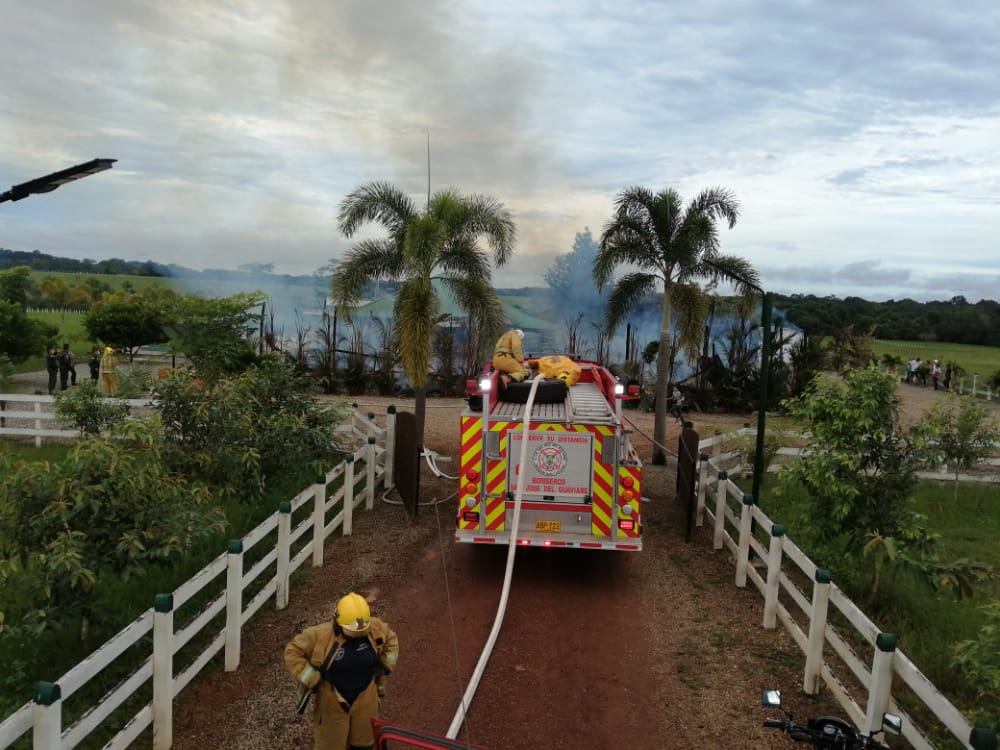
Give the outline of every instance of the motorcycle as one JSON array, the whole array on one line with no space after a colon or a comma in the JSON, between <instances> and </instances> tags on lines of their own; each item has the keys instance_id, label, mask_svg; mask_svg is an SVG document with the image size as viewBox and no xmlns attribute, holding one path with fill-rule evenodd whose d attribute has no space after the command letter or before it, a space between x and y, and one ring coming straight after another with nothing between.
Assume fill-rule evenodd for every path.
<instances>
[{"instance_id":1,"label":"motorcycle","mask_svg":"<svg viewBox=\"0 0 1000 750\"><path fill-rule=\"evenodd\" d=\"M834 716L821 716L808 719L805 724L795 722L792 714L781 707L780 691L766 688L762 693L762 706L770 708L781 708L787 718L783 720L775 719L765 719L762 725L779 730L793 741L807 743L823 750L889 750L888 746L876 739L877 735L883 734L900 735L902 728L902 719L894 714L887 713L883 715L881 729L865 734L846 721Z\"/></svg>"}]
</instances>

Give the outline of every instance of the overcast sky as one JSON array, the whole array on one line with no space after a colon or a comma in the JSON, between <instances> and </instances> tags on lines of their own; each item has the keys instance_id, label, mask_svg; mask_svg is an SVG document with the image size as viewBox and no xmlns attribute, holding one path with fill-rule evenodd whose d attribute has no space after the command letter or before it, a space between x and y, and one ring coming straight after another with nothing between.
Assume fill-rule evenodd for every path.
<instances>
[{"instance_id":1,"label":"overcast sky","mask_svg":"<svg viewBox=\"0 0 1000 750\"><path fill-rule=\"evenodd\" d=\"M97 157L117 158L115 168L40 196L0 204L0 247L81 258L147 260L199 268L235 268L246 263L273 263L276 273L312 273L350 246L336 228L336 209L347 192L369 180L389 180L424 204L427 186L427 136L431 138L431 187L491 194L511 208L519 233L514 261L496 274L497 287L539 286L555 255L571 251L575 234L588 226L597 238L612 209L615 193L628 186L675 187L686 200L712 185L732 189L743 206L737 226L721 232L723 250L751 260L768 290L883 299L1000 298L1000 7L994 0L758 1L424 0L0 0L0 40L5 58L0 80L0 189Z\"/></svg>"}]
</instances>

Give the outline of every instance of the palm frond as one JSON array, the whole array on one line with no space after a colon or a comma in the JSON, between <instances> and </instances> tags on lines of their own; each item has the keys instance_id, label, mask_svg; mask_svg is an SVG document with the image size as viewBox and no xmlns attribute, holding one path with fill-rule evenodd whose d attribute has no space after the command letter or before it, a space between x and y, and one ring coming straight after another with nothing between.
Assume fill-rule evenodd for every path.
<instances>
[{"instance_id":1,"label":"palm frond","mask_svg":"<svg viewBox=\"0 0 1000 750\"><path fill-rule=\"evenodd\" d=\"M439 257L437 266L445 273L483 278L488 280L492 278L492 267L487 256L478 248L474 239L463 237L453 239L446 243L445 250Z\"/></svg>"},{"instance_id":2,"label":"palm frond","mask_svg":"<svg viewBox=\"0 0 1000 750\"><path fill-rule=\"evenodd\" d=\"M740 256L724 254L715 254L708 257L709 262L702 262L697 269L697 275L711 280L715 282L724 281L732 283L741 295L750 296L757 294L760 286L759 274L750 262Z\"/></svg>"},{"instance_id":3,"label":"palm frond","mask_svg":"<svg viewBox=\"0 0 1000 750\"><path fill-rule=\"evenodd\" d=\"M402 254L394 242L388 239L362 241L350 250L334 270L331 279L331 293L334 305L346 312L355 306L360 298L360 293L366 283L379 279L398 279L403 273Z\"/></svg>"},{"instance_id":4,"label":"palm frond","mask_svg":"<svg viewBox=\"0 0 1000 750\"><path fill-rule=\"evenodd\" d=\"M439 311L439 299L432 283L426 278L416 278L405 283L398 292L394 310L396 339L399 347L400 363L408 378L415 389L421 389L426 382L428 367L432 353L432 338Z\"/></svg>"},{"instance_id":5,"label":"palm frond","mask_svg":"<svg viewBox=\"0 0 1000 750\"><path fill-rule=\"evenodd\" d=\"M609 333L613 332L627 316L636 303L646 295L655 289L659 280L655 274L632 272L621 277L616 283L608 300L606 314L606 326Z\"/></svg>"},{"instance_id":6,"label":"palm frond","mask_svg":"<svg viewBox=\"0 0 1000 750\"><path fill-rule=\"evenodd\" d=\"M447 227L435 215L425 214L411 220L407 225L404 237L403 261L406 267L408 276L429 278L438 262L447 240Z\"/></svg>"},{"instance_id":7,"label":"palm frond","mask_svg":"<svg viewBox=\"0 0 1000 750\"><path fill-rule=\"evenodd\" d=\"M407 223L418 214L412 201L406 194L390 183L384 182L371 182L363 185L348 194L341 203L338 214L338 227L343 235L350 238L362 225L373 222L385 227L396 240L401 241L403 231Z\"/></svg>"},{"instance_id":8,"label":"palm frond","mask_svg":"<svg viewBox=\"0 0 1000 750\"><path fill-rule=\"evenodd\" d=\"M502 305L499 298L487 279L473 276L463 278L455 277L444 278L440 280L448 289L458 306L492 332L502 327L505 317Z\"/></svg>"},{"instance_id":9,"label":"palm frond","mask_svg":"<svg viewBox=\"0 0 1000 750\"><path fill-rule=\"evenodd\" d=\"M697 359L704 334L704 326L708 311L709 301L707 296L697 284L687 283L673 283L670 290L670 301L673 309L676 313L677 344L684 352L690 362Z\"/></svg>"},{"instance_id":10,"label":"palm frond","mask_svg":"<svg viewBox=\"0 0 1000 750\"><path fill-rule=\"evenodd\" d=\"M501 267L507 263L512 255L516 236L516 227L509 210L499 201L491 196L473 194L465 199L468 210L464 230L475 237L483 237L491 251L496 267Z\"/></svg>"},{"instance_id":11,"label":"palm frond","mask_svg":"<svg viewBox=\"0 0 1000 750\"><path fill-rule=\"evenodd\" d=\"M734 227L739 217L741 207L733 192L720 186L703 190L689 205L689 212L705 214L714 220L720 219L726 221L730 229Z\"/></svg>"}]
</instances>

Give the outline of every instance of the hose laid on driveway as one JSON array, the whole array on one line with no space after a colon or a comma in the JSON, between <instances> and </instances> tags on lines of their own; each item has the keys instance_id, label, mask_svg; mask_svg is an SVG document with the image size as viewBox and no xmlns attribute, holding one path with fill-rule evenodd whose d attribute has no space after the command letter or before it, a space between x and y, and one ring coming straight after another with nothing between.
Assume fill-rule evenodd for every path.
<instances>
[{"instance_id":1,"label":"hose laid on driveway","mask_svg":"<svg viewBox=\"0 0 1000 750\"><path fill-rule=\"evenodd\" d=\"M514 509L510 532L508 553L504 580L501 595L492 629L464 694L460 705L446 734L447 739L455 739L464 721L468 709L485 669L500 631L507 605L516 550L522 498L525 484L521 472L515 496ZM525 405L522 429L523 433L519 463L521 467L526 465L529 441L528 437L532 409L538 384L541 380L537 378L532 380L531 389Z\"/></svg>"}]
</instances>

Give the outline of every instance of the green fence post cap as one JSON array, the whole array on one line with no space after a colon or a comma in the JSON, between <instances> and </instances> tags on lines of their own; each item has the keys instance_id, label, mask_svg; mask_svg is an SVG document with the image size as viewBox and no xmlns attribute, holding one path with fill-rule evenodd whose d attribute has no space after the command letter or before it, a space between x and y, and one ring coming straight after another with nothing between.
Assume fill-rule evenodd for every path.
<instances>
[{"instance_id":1,"label":"green fence post cap","mask_svg":"<svg viewBox=\"0 0 1000 750\"><path fill-rule=\"evenodd\" d=\"M728 473L726 470L723 470L719 471L718 476L719 480L727 480L728 478Z\"/></svg>"},{"instance_id":2,"label":"green fence post cap","mask_svg":"<svg viewBox=\"0 0 1000 750\"><path fill-rule=\"evenodd\" d=\"M315 476L314 480L314 484L325 484L326 480L325 474L320 473Z\"/></svg>"},{"instance_id":3,"label":"green fence post cap","mask_svg":"<svg viewBox=\"0 0 1000 750\"><path fill-rule=\"evenodd\" d=\"M997 750L998 746L997 736L991 728L975 727L970 731L969 743L974 750Z\"/></svg>"},{"instance_id":4,"label":"green fence post cap","mask_svg":"<svg viewBox=\"0 0 1000 750\"><path fill-rule=\"evenodd\" d=\"M897 638L895 634L882 632L878 634L875 641L875 644L878 649L884 652L891 652L896 650L897 644Z\"/></svg>"},{"instance_id":5,"label":"green fence post cap","mask_svg":"<svg viewBox=\"0 0 1000 750\"><path fill-rule=\"evenodd\" d=\"M282 501L279 505L279 513L287 514L292 512L291 501Z\"/></svg>"},{"instance_id":6,"label":"green fence post cap","mask_svg":"<svg viewBox=\"0 0 1000 750\"><path fill-rule=\"evenodd\" d=\"M825 584L829 584L832 580L832 576L830 571L826 569L817 568L815 572L814 578L817 583Z\"/></svg>"},{"instance_id":7,"label":"green fence post cap","mask_svg":"<svg viewBox=\"0 0 1000 750\"><path fill-rule=\"evenodd\" d=\"M174 607L173 594L169 593L162 593L154 595L154 612L163 613L171 612Z\"/></svg>"},{"instance_id":8,"label":"green fence post cap","mask_svg":"<svg viewBox=\"0 0 1000 750\"><path fill-rule=\"evenodd\" d=\"M780 537L784 536L786 532L785 527L781 524L772 524L771 535L774 537Z\"/></svg>"},{"instance_id":9,"label":"green fence post cap","mask_svg":"<svg viewBox=\"0 0 1000 750\"><path fill-rule=\"evenodd\" d=\"M243 543L241 539L229 539L227 546L227 550L229 554L239 554L243 552Z\"/></svg>"},{"instance_id":10,"label":"green fence post cap","mask_svg":"<svg viewBox=\"0 0 1000 750\"><path fill-rule=\"evenodd\" d=\"M394 414L398 411L397 410L395 405L389 405L387 408L387 413L390 414Z\"/></svg>"},{"instance_id":11,"label":"green fence post cap","mask_svg":"<svg viewBox=\"0 0 1000 750\"><path fill-rule=\"evenodd\" d=\"M368 419L373 420L375 417L375 413L373 412L368 412L367 415Z\"/></svg>"},{"instance_id":12,"label":"green fence post cap","mask_svg":"<svg viewBox=\"0 0 1000 750\"><path fill-rule=\"evenodd\" d=\"M747 506L751 506L755 504L755 500L752 494L747 493L743 495L743 499L742 500L743 504Z\"/></svg>"},{"instance_id":13,"label":"green fence post cap","mask_svg":"<svg viewBox=\"0 0 1000 750\"><path fill-rule=\"evenodd\" d=\"M350 463L354 462L355 458L354 454L353 453L349 453L344 457L344 461Z\"/></svg>"},{"instance_id":14,"label":"green fence post cap","mask_svg":"<svg viewBox=\"0 0 1000 750\"><path fill-rule=\"evenodd\" d=\"M61 699L61 690L59 684L43 681L35 682L35 693L34 700L38 705L49 706Z\"/></svg>"},{"instance_id":15,"label":"green fence post cap","mask_svg":"<svg viewBox=\"0 0 1000 750\"><path fill-rule=\"evenodd\" d=\"M705 452L701 452L699 455L699 459L702 461L705 461L709 460L710 456L709 454Z\"/></svg>"},{"instance_id":16,"label":"green fence post cap","mask_svg":"<svg viewBox=\"0 0 1000 750\"><path fill-rule=\"evenodd\" d=\"M369 436L367 439L367 443L370 445L374 445L376 442L376 438L373 436Z\"/></svg>"}]
</instances>

